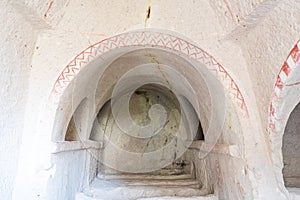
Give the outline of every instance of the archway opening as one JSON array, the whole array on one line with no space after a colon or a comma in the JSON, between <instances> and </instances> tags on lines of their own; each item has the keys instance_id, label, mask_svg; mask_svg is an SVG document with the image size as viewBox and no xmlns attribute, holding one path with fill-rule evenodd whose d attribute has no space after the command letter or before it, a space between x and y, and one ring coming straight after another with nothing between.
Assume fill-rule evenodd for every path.
<instances>
[{"instance_id":1,"label":"archway opening","mask_svg":"<svg viewBox=\"0 0 300 200\"><path fill-rule=\"evenodd\" d=\"M220 65L203 51L192 44L187 45L188 51L178 49L176 43L174 47L149 45L143 39L143 45L133 45L112 49L93 60L89 57L87 66L83 68L70 83L61 96L57 111L57 122L54 126L54 140L65 140L67 128L66 122L73 117L76 126L80 141L66 141L56 143L62 150L55 155L61 162L54 161L62 173L68 171L73 173L59 182L54 180L52 186L53 191L58 189L57 183L66 182L70 185L74 185L74 179L78 184L71 195L84 199L87 195L102 198L105 194L108 199L121 199L125 196L133 199L158 196L180 196L184 197L201 196L214 193L227 198L240 198L245 195L239 189L231 190L242 186L246 190L249 183L245 177L244 168L246 164L241 157L244 148L243 137L238 115L235 104L229 96L236 93L237 86ZM149 141L145 140L139 143L134 141L144 140L126 136L118 137L118 133L123 133L114 127L113 118L108 117L113 111L115 101L120 100L114 114L118 115L118 111L123 110L122 104L127 102L123 98L132 87L134 88L127 103L128 113L127 118L122 113L119 123L125 126L130 118L134 125L145 126L151 126L151 122L160 126L162 121L166 120L162 127L166 129L167 134L155 134ZM185 131L178 131L188 143L180 142L186 151L181 154L174 151L176 138L167 150L159 153L160 156L152 156L153 161L150 166L143 160L151 150L158 148L175 138L174 133L178 128L178 121L174 120L174 116L183 116L180 122L186 130L191 129L191 125L195 127L194 135L185 134ZM108 135L114 137L113 144L128 152L139 153L138 159L111 150L114 146L108 146L103 137ZM64 164L65 158L74 158L74 162L83 161L82 165ZM73 110L86 97L86 107L78 112ZM230 83L225 92L221 81L229 77ZM178 37L170 39L167 45L175 43ZM150 180L150 187L144 188L145 180ZM125 133L134 134L145 133L144 131L136 132L129 131ZM242 101L241 111L245 111L243 101L239 98L238 102ZM164 35L163 41L167 41L170 35ZM183 39L179 45L188 44ZM110 161L109 165L104 166L103 162ZM99 53L102 48L107 51L103 46L99 45ZM165 163L157 168L156 163ZM129 187L121 188L129 182ZM108 122L109 126L105 123L101 126L101 122ZM134 189L130 186L142 186ZM83 53L90 55L90 50ZM178 106L179 101L185 106ZM70 191L64 191L61 196ZM102 182L109 178L109 182Z\"/></svg>"},{"instance_id":2,"label":"archway opening","mask_svg":"<svg viewBox=\"0 0 300 200\"><path fill-rule=\"evenodd\" d=\"M102 107L96 117L89 139L95 141L102 142L104 147L100 153L98 167L97 178L93 185L114 185L114 187L118 187L125 192L132 186L137 186L137 189L152 190L156 190L152 195L162 194L172 196L195 196L208 194L214 192L206 187L212 184L207 176L208 172L207 163L197 158L197 150L191 148L199 145L199 142L204 142L204 135L201 123L191 103L188 103L189 109L194 114L189 116L197 119L186 119L182 120L183 110L175 94L170 90L162 85L154 84L146 84L136 89L130 98L128 107L129 111L129 115L116 113L112 112L113 100L108 100ZM112 163L108 160L113 157L118 160L118 154L125 151L140 154L142 158L145 154L150 154L156 151L155 157L160 157L152 162L162 161L168 157L169 161L164 165L148 162L147 165L152 164L154 170L138 171L120 167L123 163ZM123 122L118 122L118 114L120 120L131 121L135 124L144 127L150 126L150 135L145 134L146 129L143 129L133 134L121 128ZM182 139L191 142L186 142L187 146L185 151L180 151L180 143ZM188 125L187 120L195 121L196 129L192 130ZM113 151L109 147L107 151L105 147L111 143L119 149ZM140 164L138 160L127 167L132 168ZM131 197L138 196L138 193L132 191L127 194ZM107 193L117 199L116 193L113 194ZM173 145L171 149L165 147ZM159 149L166 149L160 152ZM122 157L128 155L124 153ZM164 154L169 154L172 156L167 156ZM108 188L105 188L106 193ZM189 191L187 194L185 190ZM130 118L129 120L124 118Z\"/></svg>"},{"instance_id":3,"label":"archway opening","mask_svg":"<svg viewBox=\"0 0 300 200\"><path fill-rule=\"evenodd\" d=\"M287 122L284 133L283 138L283 143L282 147L283 159L284 166L283 171L283 176L286 188L287 187L295 187L300 188L300 103L298 103L298 104L291 113Z\"/></svg>"},{"instance_id":4,"label":"archway opening","mask_svg":"<svg viewBox=\"0 0 300 200\"><path fill-rule=\"evenodd\" d=\"M110 63L98 81L95 93L95 104L98 111L94 121L89 139L100 143L104 146L95 156L99 162L97 168L97 176L90 185L97 190L97 195L101 194L107 198L124 198L124 192L129 199L158 196L203 196L214 193L211 167L210 166L210 156L203 158L199 158L199 152L204 141L203 126L207 130L209 126L209 121L212 114L212 98L219 94L221 98L223 88L218 82L214 83L211 79L216 80L201 66L196 66L176 54L159 49L147 48L127 52L116 58ZM210 94L209 90L214 90L220 93ZM216 119L214 125L220 123ZM143 195L136 191L144 191ZM205 154L210 151L206 149Z\"/></svg>"}]
</instances>

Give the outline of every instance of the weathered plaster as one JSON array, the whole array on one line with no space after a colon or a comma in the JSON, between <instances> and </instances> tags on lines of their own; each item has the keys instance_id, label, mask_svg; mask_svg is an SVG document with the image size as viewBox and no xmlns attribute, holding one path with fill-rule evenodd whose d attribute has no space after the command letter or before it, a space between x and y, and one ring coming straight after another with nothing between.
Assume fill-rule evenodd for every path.
<instances>
[{"instance_id":1,"label":"weathered plaster","mask_svg":"<svg viewBox=\"0 0 300 200\"><path fill-rule=\"evenodd\" d=\"M20 14L8 1L1 1L0 6L0 22L1 26L0 35L1 51L0 49L1 62L0 66L1 76L0 80L1 90L1 103L0 108L1 112L0 119L0 166L0 193L2 199L11 199L12 192L15 182L16 173L19 159L20 146L22 142L22 135L24 131L25 106L28 96L28 83L31 67L30 65L35 43L36 35L31 23L25 20L22 14Z\"/></svg>"},{"instance_id":2,"label":"weathered plaster","mask_svg":"<svg viewBox=\"0 0 300 200\"><path fill-rule=\"evenodd\" d=\"M1 90L0 145L1 149L0 154L0 191L1 199L11 199L13 189L13 199L46 199L47 180L56 174L62 177L55 179L73 183L69 192L65 187L59 198L73 198L75 191L83 188L96 175L95 162L88 152L100 149L88 140L93 119L98 111L90 107L88 93L90 86L85 84L87 80L93 80L97 75L88 70L81 70L88 78L84 79L78 75L77 82L83 85L74 98L74 108L70 106L69 90L63 95L57 109L57 115L53 114L49 105L49 95L57 78L72 59L83 50L95 43L120 33L138 29L153 28L174 32L189 38L211 54L226 70L242 93L245 104L247 104L248 118L243 119L236 107L236 102L228 103L227 113L224 130L219 145L214 149L209 161L214 172L212 177L217 187L226 189L217 191L227 199L296 198L297 189L288 195L288 190L284 189L281 170L282 166L281 144L284 127L290 113L296 104L299 85L294 86L283 94L280 106L285 111L277 113L284 118L283 122L278 122L278 127L282 130L279 134L269 137L268 130L270 124L268 119L270 103L278 73L289 52L299 39L300 26L299 1L295 0L279 1L246 1L220 0L215 2L204 0L197 1L149 0L141 1L135 0L124 3L115 0L98 2L98 1L26 0L22 1L1 1L1 23L0 37L2 47L0 53L2 59L1 76ZM75 109L84 98L88 98L82 113L80 123L84 130L80 133L84 139L83 143L64 142L67 126ZM66 186L63 182L58 186L54 180L48 191L56 191L61 186ZM107 96L100 99L97 106L100 108L107 97L111 88L107 88ZM64 180L65 172L61 167L65 162L70 175ZM85 159L85 164L76 165L76 163ZM225 85L230 85L229 79L225 79ZM70 83L71 88L77 84ZM109 64L99 61L98 64ZM91 68L94 63L89 63ZM197 81L197 77L191 80ZM52 161L58 165L53 165Z\"/></svg>"}]
</instances>

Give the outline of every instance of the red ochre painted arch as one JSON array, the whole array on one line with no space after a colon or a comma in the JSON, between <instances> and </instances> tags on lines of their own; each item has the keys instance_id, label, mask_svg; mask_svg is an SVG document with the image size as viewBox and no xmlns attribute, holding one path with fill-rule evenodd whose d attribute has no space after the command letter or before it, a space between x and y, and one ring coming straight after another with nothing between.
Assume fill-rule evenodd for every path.
<instances>
[{"instance_id":1,"label":"red ochre painted arch","mask_svg":"<svg viewBox=\"0 0 300 200\"><path fill-rule=\"evenodd\" d=\"M283 91L285 87L294 86L300 84L300 82L291 84L286 84L288 79L291 75L298 65L300 61L300 38L289 54L280 71L277 76L277 78L271 101L269 108L269 133L275 133L276 127L278 123L280 120L277 116L280 104L281 104L280 98L282 95Z\"/></svg>"},{"instance_id":2,"label":"red ochre painted arch","mask_svg":"<svg viewBox=\"0 0 300 200\"><path fill-rule=\"evenodd\" d=\"M52 89L50 97L51 102L58 102L65 89L81 70L83 68L90 62L105 53L119 48L139 46L144 47L160 48L170 50L184 54L191 59L193 59L201 63L206 66L208 70L212 72L218 80L220 80L231 98L234 104L238 109L240 117L247 118L249 117L248 110L243 96L237 84L232 77L220 63L205 51L196 45L175 35L168 33L163 33L158 31L140 30L120 34L103 40L90 46L75 57L63 70L57 79Z\"/></svg>"}]
</instances>

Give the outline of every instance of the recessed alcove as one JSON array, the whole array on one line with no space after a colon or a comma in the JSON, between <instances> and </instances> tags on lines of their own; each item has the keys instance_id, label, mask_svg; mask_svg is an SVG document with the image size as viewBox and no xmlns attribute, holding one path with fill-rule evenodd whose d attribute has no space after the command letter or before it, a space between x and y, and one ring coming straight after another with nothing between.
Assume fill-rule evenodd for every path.
<instances>
[{"instance_id":1,"label":"recessed alcove","mask_svg":"<svg viewBox=\"0 0 300 200\"><path fill-rule=\"evenodd\" d=\"M283 161L284 167L282 173L283 171L283 176L286 188L287 187L295 187L300 188L300 103L298 103L298 104L291 113L287 122L284 133L283 138L282 152L283 154Z\"/></svg>"},{"instance_id":2,"label":"recessed alcove","mask_svg":"<svg viewBox=\"0 0 300 200\"><path fill-rule=\"evenodd\" d=\"M96 117L89 139L103 143L103 148L100 152L98 166L97 177L93 184L98 186L99 189L98 194L112 188L100 190L100 185L111 184L125 192L134 184L140 189L149 190L157 189L157 191L150 192L148 196L155 195L167 188L166 195L192 196L205 195L213 193L212 187L212 183L209 177L208 163L197 158L197 149L189 148L193 143L196 147L198 141L204 142L204 136L200 121L196 113L191 104L187 104L190 111L195 113L189 116L196 117L196 119L181 119L184 111L181 107L180 103L174 93L166 87L156 84L145 84L135 90L131 95L128 105L129 112L129 116L120 113L119 120L123 120L127 117L135 124L144 127L152 123L153 126L157 126L162 125L161 129L153 135L142 137L142 132L137 132L137 136L126 132L119 126L123 123L118 121L118 113L112 113L113 100L108 100L102 107ZM119 157L119 148L120 152L132 152L143 155L166 147L172 140L183 139L183 138L190 141L184 152L180 152L176 146L181 144L175 141L173 150L167 150L155 154L154 156L159 157L163 160L166 153L173 155L171 159L164 165L159 166L150 162L146 165L153 164L153 170L135 172L134 170L128 169L119 170L120 165L124 165L123 161L116 164L108 161L108 166L105 160L115 156L118 163ZM182 124L187 120L191 120L195 122L194 130L190 130L187 124ZM110 143L118 147L118 150L105 150ZM135 198L139 194L135 192L131 192L130 197ZM135 169L137 163L133 162L129 168ZM189 194L183 191L189 189ZM121 157L127 157L125 153ZM182 153L179 156L175 153ZM159 124L162 120L164 124ZM114 198L118 198L116 193ZM156 128L152 130L155 132ZM105 197L110 198L110 196Z\"/></svg>"},{"instance_id":3,"label":"recessed alcove","mask_svg":"<svg viewBox=\"0 0 300 200\"><path fill-rule=\"evenodd\" d=\"M109 199L123 199L124 195L130 199L160 196L172 196L209 198L219 196L231 198L238 198L242 195L240 189L228 192L227 187L246 187L249 180L245 178L244 168L246 164L241 156L244 149L244 140L236 108L221 83L205 65L178 52L168 49L140 46L133 46L112 50L87 64L65 90L58 107L53 137L56 147L53 153L53 159L56 166L56 172L49 186L49 192L58 191L60 187L54 183L65 182L69 189L58 194L62 196L66 195L80 199L85 199L88 195L98 200L105 196ZM61 176L65 171L69 171L69 177ZM79 165L75 164L80 160L84 161Z\"/></svg>"},{"instance_id":4,"label":"recessed alcove","mask_svg":"<svg viewBox=\"0 0 300 200\"><path fill-rule=\"evenodd\" d=\"M166 118L162 128L161 133L158 133L150 137L141 138L132 136L126 133L119 128L117 123L114 118L111 107L112 102L110 100L106 102L100 110L95 121L90 137L90 140L104 142L105 147L105 140L110 140L121 148L125 148L125 150L130 151L145 153L164 147L170 139L177 137L178 131L187 132L182 127L179 131L181 110L179 102L173 92L162 86L153 84L148 84L136 89L132 95L129 102L129 111L131 119L134 123L143 126L148 125L150 120L154 120L149 118L161 117L156 113L151 113L151 107L160 105L162 109L166 112ZM187 155L183 154L180 158L174 159L171 164L153 172L153 174L173 174L194 173L194 164L192 160L187 160ZM196 126L195 133L189 136L185 133L183 133L193 141L204 140L204 136L200 121L198 118L198 126ZM100 165L98 174L112 173L113 170L108 168L103 165Z\"/></svg>"},{"instance_id":5,"label":"recessed alcove","mask_svg":"<svg viewBox=\"0 0 300 200\"><path fill-rule=\"evenodd\" d=\"M76 123L73 116L72 117L68 125L67 132L66 131L65 141L78 141L80 140L76 127Z\"/></svg>"}]
</instances>

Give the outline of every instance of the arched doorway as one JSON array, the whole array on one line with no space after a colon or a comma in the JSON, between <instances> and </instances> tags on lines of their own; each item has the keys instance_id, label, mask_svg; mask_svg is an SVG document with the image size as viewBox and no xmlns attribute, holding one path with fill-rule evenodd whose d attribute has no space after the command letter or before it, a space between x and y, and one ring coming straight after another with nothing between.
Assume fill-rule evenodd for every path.
<instances>
[{"instance_id":1,"label":"arched doorway","mask_svg":"<svg viewBox=\"0 0 300 200\"><path fill-rule=\"evenodd\" d=\"M105 141L98 139L93 133L95 119L103 119L106 102L122 99L132 89L132 94L139 96L132 102L133 110L128 106L132 116L124 119L128 119L143 115L141 111L145 107L150 109L145 112L145 125L147 125L147 117L151 118L151 108L162 113L167 119L172 110L179 110L176 101L171 101L174 105L168 108L172 103L165 104L166 108L162 108L163 103L156 102L150 107L147 102L148 95L157 92L166 99L172 99L172 93L176 94L177 100L185 105L182 114L193 114L182 119L184 125L190 124L196 127L196 135L200 131L198 127L200 122L204 133L205 141L198 140L194 141L194 137L185 137L190 145L182 145L191 153L176 154L174 161L156 169L147 165L137 168L141 163L131 166L128 157L121 154L114 154L111 164L118 167L126 166L126 169L135 169L139 174L141 169L147 169L145 173L156 173L173 164L184 164L178 161L184 156L185 163L191 163L189 168L182 167L179 175L189 174L197 183L197 195L204 195L212 193L227 198L236 198L249 197L253 194L245 190L251 190L249 180L245 175L246 162L241 155L244 150L244 141L242 130L239 120L248 116L248 111L243 97L237 84L223 67L207 53L192 43L173 34L156 31L136 31L115 36L91 46L80 54L67 66L58 79L53 89L51 99L58 104L56 112L56 121L53 132L53 140L59 143L61 151L53 155L56 166L56 175L69 171L68 177L60 177L64 183L70 184L68 190L60 193L61 196L74 196L76 192L81 192L78 197L88 195L100 196L103 184L97 185L96 179L105 174L98 163L102 160L103 152L107 147ZM77 132L81 141L65 141L69 119L80 125ZM59 187L55 175L52 182L49 186L49 191L56 191ZM86 107L83 112L78 112L80 105L84 100ZM189 192L179 194L183 196L190 196L196 193ZM177 195L175 191L170 189L169 194ZM75 165L81 160L85 160L82 165ZM125 145L132 144L128 140ZM166 153L167 157L174 154ZM139 108L136 114L134 108ZM70 160L67 166L63 164ZM122 172L129 172L122 168ZM173 165L172 172L176 171ZM190 183L184 180L183 184ZM129 171L131 177L133 172ZM140 101L144 106L139 105ZM122 110L121 106L117 111ZM166 126L171 125L165 122ZM155 156L151 158L161 158Z\"/></svg>"},{"instance_id":2,"label":"arched doorway","mask_svg":"<svg viewBox=\"0 0 300 200\"><path fill-rule=\"evenodd\" d=\"M300 178L297 178L297 173L294 169L298 162L296 158L297 156L294 157L292 152L297 152L297 147L290 143L296 142L298 135L296 134L297 130L297 123L298 119L296 118L298 111L298 105L300 101L300 53L300 39L293 48L283 65L278 75L269 110L269 128L272 152L272 157L274 168L274 172L276 177L279 190L285 195L287 199L294 195L299 196L299 190L297 182ZM288 187L295 187L292 189Z\"/></svg>"}]
</instances>

